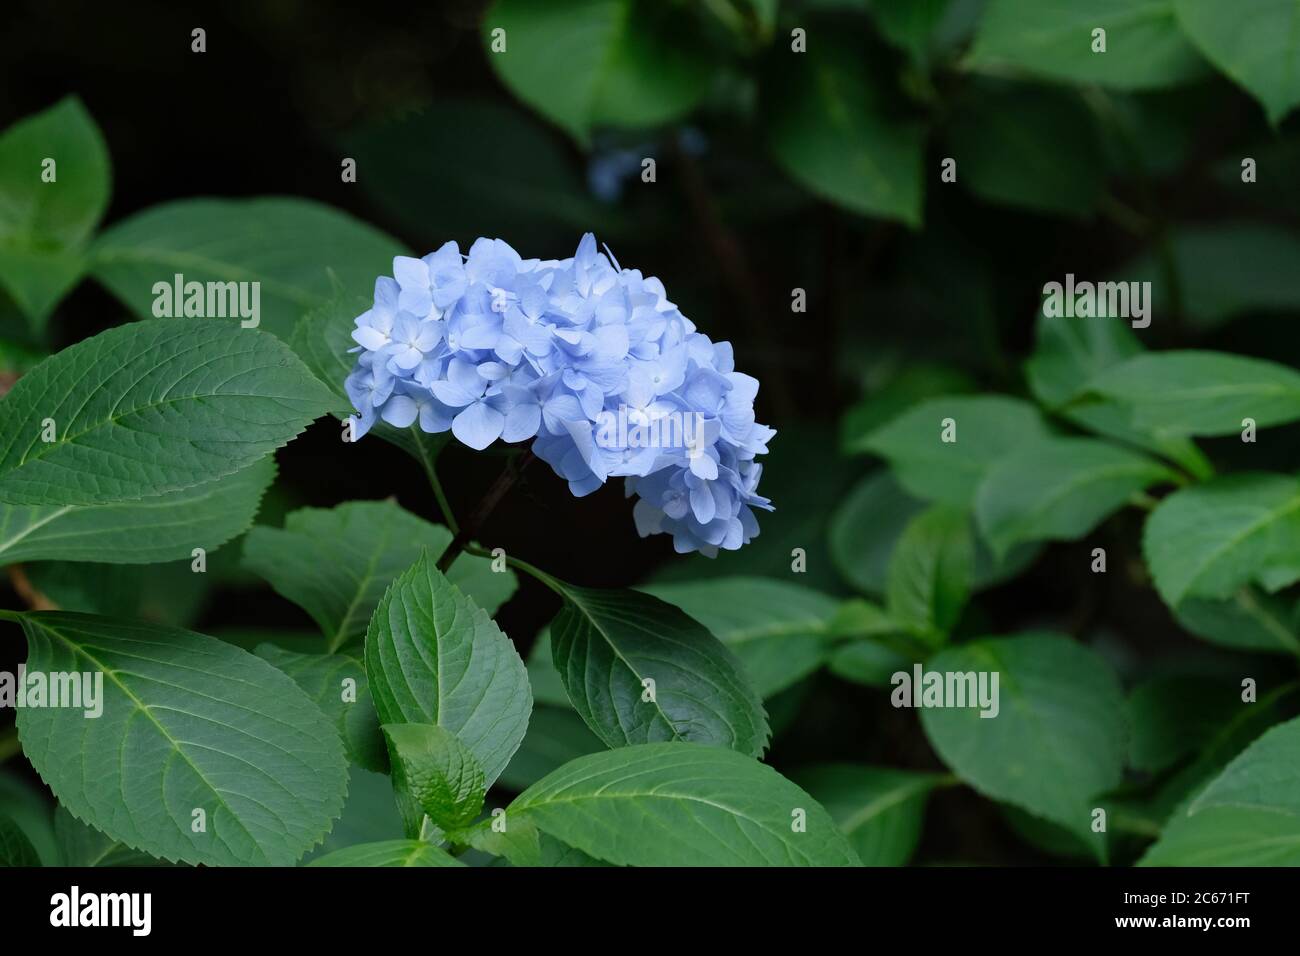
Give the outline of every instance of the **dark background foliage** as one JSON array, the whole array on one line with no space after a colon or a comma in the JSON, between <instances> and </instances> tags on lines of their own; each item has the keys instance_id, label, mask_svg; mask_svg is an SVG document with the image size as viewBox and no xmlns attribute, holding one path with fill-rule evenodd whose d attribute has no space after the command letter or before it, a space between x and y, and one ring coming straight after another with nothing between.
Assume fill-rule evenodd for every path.
<instances>
[{"instance_id":1,"label":"dark background foliage","mask_svg":"<svg viewBox=\"0 0 1300 956\"><path fill-rule=\"evenodd\" d=\"M284 194L308 197L351 212L423 253L448 240L498 234L529 256L564 257L590 228L623 263L661 277L683 311L714 338L734 341L738 367L760 378L759 419L778 428L764 482L777 507L754 546L714 562L675 556L665 538L638 539L619 486L578 501L541 465L494 514L480 536L574 583L622 587L660 577L787 571L792 546L809 551L808 584L838 595L851 592L828 560L826 521L855 480L879 465L841 452L840 427L846 412L918 369L976 391L1024 394L1020 365L1031 349L1042 284L1067 273L1104 278L1163 241L1180 225L1249 221L1295 229L1300 205L1296 163L1265 166L1250 206L1232 185L1242 155L1297 155L1296 119L1273 131L1255 102L1217 75L1170 92L1111 96L1138 117L1135 143L1115 127L1053 143L1029 141L999 158L1012 170L1079 156L1108 170L1104 201L1083 217L1055 216L984 202L938 176L948 133L965 121L987 84L944 60L931 71L924 95L914 95L915 67L871 30L852 4L787 4L781 13L849 32L890 96L890 112L928 124L923 222L919 228L864 217L813 197L771 160L756 117L782 81L780 51L739 44L692 5L681 14L717 56L706 95L685 122L653 129L599 131L587 152L517 100L490 69L480 32L483 2L401 3L232 2L219 4L10 2L0 12L0 128L76 93L103 130L113 162L113 194L106 224L171 198ZM1179 629L1146 581L1136 549L1141 515L1113 519L1101 532L1117 574L1087 573L1088 542L1049 546L1027 573L980 596L961 626L964 633L1008 633L1041 625L1094 638L1125 675L1144 674L1167 658L1217 654ZM885 695L820 675L802 689L803 713L774 743L777 766L827 758L938 770L913 715L890 708ZM282 475L259 520L273 521L293 507L393 495L412 512L438 520L423 474L401 452L376 440L343 459L334 423L320 422L278 456ZM1160 301L1148 346L1218 348L1300 365L1294 313L1244 305L1234 322L1208 326L1188 320L1185 302ZM1014 835L996 807L963 790L936 794L917 860L1046 861ZM302 612L227 566L196 620L200 629L304 627ZM128 317L102 286L84 281L54 314L48 348L60 348ZM467 512L501 467L502 458L451 446L442 462L452 504ZM617 200L599 199L586 186L590 162L620 149L657 158L657 182L646 185L633 171ZM523 652L557 608L551 595L527 580L498 618ZM1292 427L1251 453L1251 468L1285 470L1297 460L1300 431ZM1207 444L1210 456L1230 462L1243 446L1232 437ZM22 318L5 302L0 319L6 337L24 337ZM207 29L207 55L191 55L188 35L195 25ZM1012 111L1036 88L1024 83L1002 91ZM340 183L343 156L359 158L359 183ZM807 290L807 312L790 311L793 288Z\"/></svg>"}]
</instances>

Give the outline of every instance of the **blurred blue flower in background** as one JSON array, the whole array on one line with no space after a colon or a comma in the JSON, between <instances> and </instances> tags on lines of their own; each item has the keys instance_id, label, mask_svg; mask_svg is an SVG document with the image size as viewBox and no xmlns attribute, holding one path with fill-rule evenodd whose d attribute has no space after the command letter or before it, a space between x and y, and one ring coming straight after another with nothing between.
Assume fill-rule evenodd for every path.
<instances>
[{"instance_id":1,"label":"blurred blue flower in background","mask_svg":"<svg viewBox=\"0 0 1300 956\"><path fill-rule=\"evenodd\" d=\"M775 431L755 421L753 404L760 383L735 369L730 343L714 343L675 307L660 280L620 266L587 233L569 260L524 259L503 240L478 239L464 257L453 241L421 259L396 257L392 276L377 279L372 307L356 319L357 363L345 386L355 408L354 435L361 438L379 419L400 428L416 424L430 434L449 430L463 444L480 451L496 441L533 441L533 452L564 478L575 496L587 495L614 477L624 477L627 494L640 496L633 513L639 534L668 533L678 552L736 550L759 533L754 509L771 510L771 503L756 492L762 468L756 460Z\"/></svg>"}]
</instances>

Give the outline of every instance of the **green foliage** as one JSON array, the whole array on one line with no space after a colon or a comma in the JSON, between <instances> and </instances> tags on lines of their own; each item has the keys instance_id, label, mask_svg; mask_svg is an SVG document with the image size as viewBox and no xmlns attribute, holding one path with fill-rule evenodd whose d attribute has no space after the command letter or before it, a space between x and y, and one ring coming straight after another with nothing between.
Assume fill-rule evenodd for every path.
<instances>
[{"instance_id":1,"label":"green foliage","mask_svg":"<svg viewBox=\"0 0 1300 956\"><path fill-rule=\"evenodd\" d=\"M456 867L466 865L435 845L417 840L394 840L374 843L357 844L315 859L308 865L319 867Z\"/></svg>"},{"instance_id":2,"label":"green foliage","mask_svg":"<svg viewBox=\"0 0 1300 956\"><path fill-rule=\"evenodd\" d=\"M373 614L365 639L365 666L376 710L382 724L435 724L454 734L478 758L488 786L499 776L524 737L533 703L525 667L508 639L486 613L435 567L427 552L388 587Z\"/></svg>"},{"instance_id":3,"label":"green foliage","mask_svg":"<svg viewBox=\"0 0 1300 956\"><path fill-rule=\"evenodd\" d=\"M620 865L786 866L790 865L843 866L858 862L833 820L813 798L770 768L733 750L685 743L654 743L629 746L577 759L525 790L507 809L507 818L520 818L552 836L592 856ZM806 832L793 832L792 820L799 809L806 815Z\"/></svg>"},{"instance_id":4,"label":"green foliage","mask_svg":"<svg viewBox=\"0 0 1300 956\"><path fill-rule=\"evenodd\" d=\"M347 502L332 509L301 509L286 516L284 529L258 526L249 533L244 549L244 566L268 581L281 595L308 611L326 637L326 650L331 653L361 638L374 611L392 581L426 552L440 556L451 540L451 532L407 512L391 500ZM492 572L487 560L462 554L447 575L491 614L511 596L517 584L512 571Z\"/></svg>"},{"instance_id":5,"label":"green foliage","mask_svg":"<svg viewBox=\"0 0 1300 956\"><path fill-rule=\"evenodd\" d=\"M347 778L342 743L324 714L291 680L262 660L221 641L185 630L65 612L32 612L20 617L29 645L28 666L32 671L102 675L102 715L88 720L83 709L55 707L21 708L18 725L24 752L65 809L118 842L168 860L221 865L290 864L323 837L342 808ZM243 771L250 763L260 770L253 776Z\"/></svg>"},{"instance_id":6,"label":"green foliage","mask_svg":"<svg viewBox=\"0 0 1300 956\"><path fill-rule=\"evenodd\" d=\"M397 241L346 214L326 206L297 198L261 198L242 200L184 200L152 207L112 227L96 240L90 252L92 274L140 318L154 316L155 283L183 274L185 282L260 282L260 326L287 341L301 315L327 301L338 285L355 294L368 294L376 276L390 271L393 257L408 253Z\"/></svg>"},{"instance_id":7,"label":"green foliage","mask_svg":"<svg viewBox=\"0 0 1300 956\"><path fill-rule=\"evenodd\" d=\"M86 245L109 203L110 173L108 152L99 129L78 98L70 96L44 112L15 123L0 136L0 283L38 331L43 328L51 310L86 270Z\"/></svg>"},{"instance_id":8,"label":"green foliage","mask_svg":"<svg viewBox=\"0 0 1300 956\"><path fill-rule=\"evenodd\" d=\"M471 824L482 808L486 789L484 770L472 752L451 732L436 724L387 724L383 729L388 742L393 768L393 785L400 803L408 799L435 825L445 831ZM420 830L417 825L412 836L419 836Z\"/></svg>"},{"instance_id":9,"label":"green foliage","mask_svg":"<svg viewBox=\"0 0 1300 956\"><path fill-rule=\"evenodd\" d=\"M1094 0L1086 5L1067 0L989 0L969 58L972 65L985 70L1013 69L1048 78L1084 83L1096 83L1123 89L1157 88L1188 81L1203 71L1203 63L1175 25L1175 0ZM1093 30L1106 29L1106 52L1093 52Z\"/></svg>"},{"instance_id":10,"label":"green foliage","mask_svg":"<svg viewBox=\"0 0 1300 956\"><path fill-rule=\"evenodd\" d=\"M669 741L688 741L730 748L753 757L762 753L769 740L769 725L761 700L736 656L699 623L660 599L634 591L601 591L554 582L566 602L550 629L554 666L573 705L591 730L610 747Z\"/></svg>"},{"instance_id":11,"label":"green foliage","mask_svg":"<svg viewBox=\"0 0 1300 956\"><path fill-rule=\"evenodd\" d=\"M929 661L926 669L944 674L1000 674L1000 703L997 717L984 718L976 707L922 708L921 720L927 736L945 763L963 780L988 797L1012 803L1089 839L1093 800L1119 784L1124 753L1123 700L1117 680L1106 664L1093 652L1063 636L1044 634L979 640L941 652Z\"/></svg>"},{"instance_id":12,"label":"green foliage","mask_svg":"<svg viewBox=\"0 0 1300 956\"><path fill-rule=\"evenodd\" d=\"M0 500L14 504L55 506L96 505L155 496L188 488L240 471L296 436L311 421L338 404L285 346L264 333L195 319L157 319L113 328L60 352L22 377L2 402L6 413L0 424Z\"/></svg>"}]
</instances>

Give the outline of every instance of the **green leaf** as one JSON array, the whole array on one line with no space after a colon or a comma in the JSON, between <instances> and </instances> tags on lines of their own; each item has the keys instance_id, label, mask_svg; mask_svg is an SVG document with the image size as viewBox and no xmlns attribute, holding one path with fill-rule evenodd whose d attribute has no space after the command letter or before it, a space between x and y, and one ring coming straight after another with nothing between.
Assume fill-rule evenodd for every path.
<instances>
[{"instance_id":1,"label":"green leaf","mask_svg":"<svg viewBox=\"0 0 1300 956\"><path fill-rule=\"evenodd\" d=\"M342 808L347 780L342 744L326 717L291 680L265 662L222 641L180 629L64 612L34 612L21 616L29 647L27 665L32 672L103 673L102 715L88 720L83 707L20 708L17 722L25 754L65 809L116 841L167 860L214 865L291 864L324 836ZM205 828L197 833L195 810L204 810Z\"/></svg>"},{"instance_id":2,"label":"green leaf","mask_svg":"<svg viewBox=\"0 0 1300 956\"><path fill-rule=\"evenodd\" d=\"M142 500L94 506L25 506L0 504L0 564L28 561L59 560L130 564L143 564L184 559L188 563L196 546L210 553L248 529L276 472L274 458L266 458L240 471L217 480Z\"/></svg>"},{"instance_id":3,"label":"green leaf","mask_svg":"<svg viewBox=\"0 0 1300 956\"><path fill-rule=\"evenodd\" d=\"M849 764L825 764L802 768L791 777L823 805L847 838L863 865L885 867L906 865L914 852L920 837L927 799L930 792L944 780L940 775Z\"/></svg>"},{"instance_id":4,"label":"green leaf","mask_svg":"<svg viewBox=\"0 0 1300 956\"><path fill-rule=\"evenodd\" d=\"M958 179L983 201L1049 214L1088 218L1105 192L1106 173L1100 133L1090 111L1074 91L1019 85L988 90L969 101L957 112L949 134L950 152L958 161Z\"/></svg>"},{"instance_id":5,"label":"green leaf","mask_svg":"<svg viewBox=\"0 0 1300 956\"><path fill-rule=\"evenodd\" d=\"M7 814L0 812L0 867L39 867L41 863L39 856L24 832Z\"/></svg>"},{"instance_id":6,"label":"green leaf","mask_svg":"<svg viewBox=\"0 0 1300 956\"><path fill-rule=\"evenodd\" d=\"M522 0L498 0L481 21L488 62L516 96L571 134L584 147L594 126L646 127L667 123L689 112L704 94L713 65L685 11L664 5L633 0L556 0L542 5ZM504 30L505 51L492 50L496 30ZM555 70L555 63L564 63L564 70Z\"/></svg>"},{"instance_id":7,"label":"green leaf","mask_svg":"<svg viewBox=\"0 0 1300 956\"><path fill-rule=\"evenodd\" d=\"M767 143L776 161L789 176L814 193L854 213L902 222L916 228L921 224L923 197L923 132L918 124L894 118L885 111L886 96L876 89L858 46L831 31L816 32L805 54L782 56L764 83Z\"/></svg>"},{"instance_id":8,"label":"green leaf","mask_svg":"<svg viewBox=\"0 0 1300 956\"><path fill-rule=\"evenodd\" d=\"M903 490L888 469L866 476L846 497L832 518L829 536L832 556L839 573L858 590L868 594L881 595L885 594L889 561L904 530L915 517L925 510L926 505ZM1015 576L1032 562L1038 553L1038 546L1017 547L1002 561L997 560L978 536L971 518L971 534L976 546L972 588L977 591Z\"/></svg>"},{"instance_id":9,"label":"green leaf","mask_svg":"<svg viewBox=\"0 0 1300 956\"><path fill-rule=\"evenodd\" d=\"M1199 329L1213 329L1239 316L1260 312L1286 313L1300 310L1300 277L1292 265L1300 256L1300 239L1291 231L1268 224L1241 222L1202 227L1180 227L1168 239L1168 252L1178 289L1169 289L1163 251L1151 250L1120 270L1128 281L1151 282L1150 302L1178 302L1189 325Z\"/></svg>"},{"instance_id":10,"label":"green leaf","mask_svg":"<svg viewBox=\"0 0 1300 956\"><path fill-rule=\"evenodd\" d=\"M1170 820L1159 839L1136 864L1145 867L1278 866L1300 866L1300 827L1295 816L1276 812L1228 807L1213 807L1191 816L1179 815Z\"/></svg>"},{"instance_id":11,"label":"green leaf","mask_svg":"<svg viewBox=\"0 0 1300 956\"><path fill-rule=\"evenodd\" d=\"M1173 0L1095 0L1083 5L1071 0L991 0L980 24L969 59L971 67L988 71L1020 70L1037 76L1079 83L1093 83L1119 89L1150 89L1170 86L1196 78L1204 71L1204 63L1183 37L1174 19ZM1093 53L1093 30L1099 28L1106 30L1106 52Z\"/></svg>"},{"instance_id":12,"label":"green leaf","mask_svg":"<svg viewBox=\"0 0 1300 956\"><path fill-rule=\"evenodd\" d=\"M1010 453L1049 436L1047 426L1037 409L1024 401L995 395L942 397L924 401L868 436L864 444L874 453L888 460L897 478L906 490L924 499L963 505L970 504L986 472ZM956 440L944 441L945 433Z\"/></svg>"},{"instance_id":13,"label":"green leaf","mask_svg":"<svg viewBox=\"0 0 1300 956\"><path fill-rule=\"evenodd\" d=\"M496 818L484 821L472 827L451 833L450 837L458 843L468 845L481 852L504 858L514 867L606 867L611 865L570 846L541 831L529 821L515 817L504 830L499 831L493 828Z\"/></svg>"},{"instance_id":14,"label":"green leaf","mask_svg":"<svg viewBox=\"0 0 1300 956\"><path fill-rule=\"evenodd\" d=\"M389 586L374 613L366 637L365 662L371 693L382 724L432 723L452 732L478 759L490 788L524 738L533 703L524 665L513 646L487 614L437 570L427 552Z\"/></svg>"},{"instance_id":15,"label":"green leaf","mask_svg":"<svg viewBox=\"0 0 1300 956\"><path fill-rule=\"evenodd\" d=\"M579 757L606 749L602 741L591 732L569 704L566 696L563 708L554 706L536 706L531 716L527 732L521 745L498 780L499 784L516 792L521 791L562 765ZM539 693L534 684L534 694Z\"/></svg>"},{"instance_id":16,"label":"green leaf","mask_svg":"<svg viewBox=\"0 0 1300 956\"><path fill-rule=\"evenodd\" d=\"M907 52L916 60L924 60L929 50L931 40L950 7L952 0L913 0L905 3L876 3L872 5L871 12L881 32L891 43Z\"/></svg>"},{"instance_id":17,"label":"green leaf","mask_svg":"<svg viewBox=\"0 0 1300 956\"><path fill-rule=\"evenodd\" d=\"M49 313L85 270L84 248L108 205L111 174L107 149L100 131L77 97L67 97L52 107L11 126L0 137L0 283L39 332ZM46 169L55 177L46 182Z\"/></svg>"},{"instance_id":18,"label":"green leaf","mask_svg":"<svg viewBox=\"0 0 1300 956\"><path fill-rule=\"evenodd\" d=\"M1143 857L1142 865L1248 865L1300 865L1300 755L1300 718L1272 727L1228 764L1220 775L1201 791L1185 810L1175 815L1161 840Z\"/></svg>"},{"instance_id":19,"label":"green leaf","mask_svg":"<svg viewBox=\"0 0 1300 956\"><path fill-rule=\"evenodd\" d=\"M963 510L947 505L936 505L914 518L904 531L890 560L886 589L887 612L890 619L932 644L941 643L955 626L970 595L974 561L974 549L968 516Z\"/></svg>"},{"instance_id":20,"label":"green leaf","mask_svg":"<svg viewBox=\"0 0 1300 956\"><path fill-rule=\"evenodd\" d=\"M830 672L845 680L871 687L889 687L892 676L899 671L909 669L913 663L912 659L884 644L870 639L862 639L845 643L836 649L827 665Z\"/></svg>"},{"instance_id":21,"label":"green leaf","mask_svg":"<svg viewBox=\"0 0 1300 956\"><path fill-rule=\"evenodd\" d=\"M351 846L315 859L308 865L315 867L460 867L465 865L442 849L430 843L414 840L392 840Z\"/></svg>"},{"instance_id":22,"label":"green leaf","mask_svg":"<svg viewBox=\"0 0 1300 956\"><path fill-rule=\"evenodd\" d=\"M25 566L32 584L60 609L188 627L196 621L210 595L228 551L224 549L208 556L207 573L196 573L189 558L160 565L53 562L36 562Z\"/></svg>"},{"instance_id":23,"label":"green leaf","mask_svg":"<svg viewBox=\"0 0 1300 956\"><path fill-rule=\"evenodd\" d=\"M165 865L161 861L139 851L127 847L77 819L63 807L56 809L54 825L61 856L61 865L71 867L105 867L154 866Z\"/></svg>"},{"instance_id":24,"label":"green leaf","mask_svg":"<svg viewBox=\"0 0 1300 956\"><path fill-rule=\"evenodd\" d=\"M1119 403L1090 396L1080 400L1080 395L1091 380L1105 370L1143 352L1143 348L1129 324L1118 321L1107 321L1040 315L1037 326L1037 341L1034 353L1025 364L1025 371L1032 394L1044 405L1077 425L1099 434L1154 451L1179 464L1200 479L1213 473L1208 462L1191 441L1184 438L1156 435L1150 430L1139 430L1133 426L1129 410Z\"/></svg>"},{"instance_id":25,"label":"green leaf","mask_svg":"<svg viewBox=\"0 0 1300 956\"><path fill-rule=\"evenodd\" d=\"M923 730L939 755L956 774L986 797L1014 804L1093 841L1090 825L1095 798L1119 784L1124 751L1123 698L1116 678L1104 661L1093 651L1060 635L1039 634L985 639L942 651L925 665L930 673L983 673L999 675L999 709L996 717L982 718L978 707L921 708Z\"/></svg>"},{"instance_id":26,"label":"green leaf","mask_svg":"<svg viewBox=\"0 0 1300 956\"><path fill-rule=\"evenodd\" d=\"M472 752L451 732L436 724L385 724L383 731L388 741L392 763L394 790L401 796L408 796L433 823L444 830L463 827L473 822L482 809L486 790L484 771Z\"/></svg>"},{"instance_id":27,"label":"green leaf","mask_svg":"<svg viewBox=\"0 0 1300 956\"><path fill-rule=\"evenodd\" d=\"M594 733L612 748L661 741L688 741L730 748L755 757L765 749L770 732L761 700L738 658L704 627L682 611L650 595L634 591L583 589L549 579L566 601L550 630L554 663L574 707Z\"/></svg>"},{"instance_id":28,"label":"green leaf","mask_svg":"<svg viewBox=\"0 0 1300 956\"><path fill-rule=\"evenodd\" d=\"M268 581L279 594L305 609L325 633L330 653L363 636L370 618L389 584L425 552L440 556L452 538L449 531L405 511L391 499L379 501L351 501L329 509L304 508L287 514L283 530L259 525L250 532L244 544L244 566ZM449 576L491 614L514 592L517 583L512 571L493 572L489 560L462 554L452 566Z\"/></svg>"},{"instance_id":29,"label":"green leaf","mask_svg":"<svg viewBox=\"0 0 1300 956\"><path fill-rule=\"evenodd\" d=\"M1146 681L1132 690L1126 702L1127 724L1130 730L1128 764L1137 769L1156 773L1169 768L1184 758L1201 750L1220 727L1241 710L1240 688L1234 683L1208 677L1184 676L1168 676Z\"/></svg>"},{"instance_id":30,"label":"green leaf","mask_svg":"<svg viewBox=\"0 0 1300 956\"><path fill-rule=\"evenodd\" d=\"M760 866L783 865L832 866L856 865L856 858L828 813L804 791L758 761L727 749L676 742L634 745L584 757L564 766L525 791L507 808L507 820L521 818L565 843L601 860L620 865L651 866ZM804 830L795 832L799 809L806 815Z\"/></svg>"},{"instance_id":31,"label":"green leaf","mask_svg":"<svg viewBox=\"0 0 1300 956\"><path fill-rule=\"evenodd\" d=\"M1251 587L1244 587L1226 600L1186 598L1172 609L1179 624L1195 635L1213 643L1230 648L1300 655L1300 636L1286 602Z\"/></svg>"},{"instance_id":32,"label":"green leaf","mask_svg":"<svg viewBox=\"0 0 1300 956\"><path fill-rule=\"evenodd\" d=\"M803 679L822 665L827 653L827 626L838 608L835 599L795 583L767 578L737 576L689 583L653 585L640 589L680 609L705 627L737 656L763 700Z\"/></svg>"},{"instance_id":33,"label":"green leaf","mask_svg":"<svg viewBox=\"0 0 1300 956\"><path fill-rule=\"evenodd\" d=\"M393 258L408 251L392 238L345 213L311 201L286 197L235 200L187 199L151 207L113 226L96 241L91 251L93 275L140 317L154 316L155 284L182 275L185 282L258 282L259 322L268 331L287 340L301 315L331 298L339 285L355 295L369 294L377 276L391 274Z\"/></svg>"},{"instance_id":34,"label":"green leaf","mask_svg":"<svg viewBox=\"0 0 1300 956\"><path fill-rule=\"evenodd\" d=\"M35 849L43 867L58 866L61 862L54 826L52 808L43 787L39 792L24 776L20 777L0 767L0 806L5 814L15 823Z\"/></svg>"},{"instance_id":35,"label":"green leaf","mask_svg":"<svg viewBox=\"0 0 1300 956\"><path fill-rule=\"evenodd\" d=\"M1227 806L1289 814L1293 817L1296 830L1300 835L1300 717L1268 730L1227 765L1221 774L1204 789L1189 807L1189 814L1194 815L1208 808Z\"/></svg>"},{"instance_id":36,"label":"green leaf","mask_svg":"<svg viewBox=\"0 0 1300 956\"><path fill-rule=\"evenodd\" d=\"M1300 75L1294 67L1300 56L1300 3L1295 0L1255 0L1237 7L1212 0L1172 0L1181 29L1201 53L1221 71L1259 100L1272 124L1276 126L1300 101Z\"/></svg>"},{"instance_id":37,"label":"green leaf","mask_svg":"<svg viewBox=\"0 0 1300 956\"><path fill-rule=\"evenodd\" d=\"M1248 417L1260 428L1300 420L1300 372L1274 362L1221 352L1186 350L1138 355L1097 375L1088 386L1089 391L1128 406L1133 427L1174 436L1208 436L1240 434Z\"/></svg>"},{"instance_id":38,"label":"green leaf","mask_svg":"<svg viewBox=\"0 0 1300 956\"><path fill-rule=\"evenodd\" d=\"M395 800L391 781L388 775L370 772L354 766L349 769L349 790L342 813L323 842L305 856L300 863L306 864L341 849L359 844L404 839L404 823Z\"/></svg>"},{"instance_id":39,"label":"green leaf","mask_svg":"<svg viewBox=\"0 0 1300 956\"><path fill-rule=\"evenodd\" d=\"M289 676L334 723L340 734L350 761L367 770L383 773L389 769L387 750L367 684L364 668L360 660L344 654L311 654L289 651L267 642L256 647L255 654Z\"/></svg>"},{"instance_id":40,"label":"green leaf","mask_svg":"<svg viewBox=\"0 0 1300 956\"><path fill-rule=\"evenodd\" d=\"M1180 490L1164 499L1148 518L1143 535L1143 554L1163 600L1175 609L1187 598L1226 599L1276 565L1292 565L1300 559L1300 480L1290 476L1261 473L1248 473L1223 477Z\"/></svg>"},{"instance_id":41,"label":"green leaf","mask_svg":"<svg viewBox=\"0 0 1300 956\"><path fill-rule=\"evenodd\" d=\"M156 496L203 484L244 469L295 437L308 423L338 404L286 347L262 332L193 319L158 319L108 329L57 354L20 379L0 404L0 501L30 505L91 505Z\"/></svg>"},{"instance_id":42,"label":"green leaf","mask_svg":"<svg viewBox=\"0 0 1300 956\"><path fill-rule=\"evenodd\" d=\"M1055 438L1012 453L988 472L976 496L975 511L981 532L997 554L1005 554L1013 545L1027 541L1074 540L1083 537L1136 493L1155 484L1178 480L1168 468L1143 455L1106 442L1087 438Z\"/></svg>"}]
</instances>

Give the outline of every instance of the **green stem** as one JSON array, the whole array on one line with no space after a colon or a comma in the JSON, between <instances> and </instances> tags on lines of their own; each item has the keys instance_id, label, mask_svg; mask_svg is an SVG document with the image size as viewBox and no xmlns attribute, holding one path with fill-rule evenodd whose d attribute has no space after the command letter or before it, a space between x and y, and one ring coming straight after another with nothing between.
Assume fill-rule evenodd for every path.
<instances>
[{"instance_id":1,"label":"green stem","mask_svg":"<svg viewBox=\"0 0 1300 956\"><path fill-rule=\"evenodd\" d=\"M17 727L11 727L4 731L0 732L0 764L21 752L21 745L18 740Z\"/></svg>"},{"instance_id":2,"label":"green stem","mask_svg":"<svg viewBox=\"0 0 1300 956\"><path fill-rule=\"evenodd\" d=\"M566 594L563 584L557 579L533 565L519 559L506 555L505 558L507 565L527 574L546 586L563 598ZM493 558L491 552L486 549L476 546L467 544L464 549L467 553L486 558Z\"/></svg>"},{"instance_id":3,"label":"green stem","mask_svg":"<svg viewBox=\"0 0 1300 956\"><path fill-rule=\"evenodd\" d=\"M437 473L433 457L428 454L422 443L417 441L416 446L419 453L419 460L426 474L444 521L454 536L459 533L459 527Z\"/></svg>"},{"instance_id":4,"label":"green stem","mask_svg":"<svg viewBox=\"0 0 1300 956\"><path fill-rule=\"evenodd\" d=\"M16 623L21 623L24 617L23 612L6 609L0 609L0 620L7 620Z\"/></svg>"}]
</instances>

